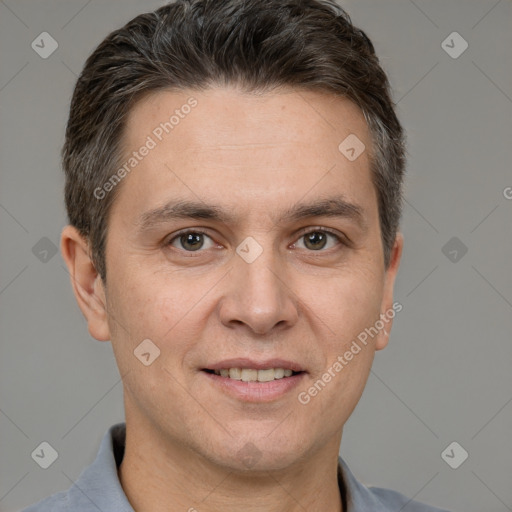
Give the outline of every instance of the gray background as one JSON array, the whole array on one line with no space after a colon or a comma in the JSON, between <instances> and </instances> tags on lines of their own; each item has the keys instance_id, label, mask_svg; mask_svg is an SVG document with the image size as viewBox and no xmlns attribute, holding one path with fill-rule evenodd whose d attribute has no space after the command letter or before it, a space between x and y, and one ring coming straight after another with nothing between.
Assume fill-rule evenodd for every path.
<instances>
[{"instance_id":1,"label":"gray background","mask_svg":"<svg viewBox=\"0 0 512 512\"><path fill-rule=\"evenodd\" d=\"M397 317L389 346L378 354L364 395L345 429L341 452L356 475L365 483L395 489L413 498L460 512L498 512L512 510L512 345L511 341L512 313L512 199L512 171L512 3L508 0L373 0L343 1L354 22L371 37L392 84L400 118L408 133L409 155L403 228L406 243L395 296L404 306ZM13 511L71 485L85 466L92 462L106 428L123 419L122 387L110 344L93 341L72 294L69 278L60 254L40 253L49 246L46 237L58 247L60 231L66 222L59 157L72 88L87 56L108 33L139 13L161 6L161 1L7 0L0 1L0 96L1 192L0 200L1 246L0 291L2 344L0 362L0 511ZM59 452L56 462L44 471L31 459L31 452L44 440ZM42 59L30 46L42 31L48 31L60 46L48 59ZM449 467L440 454L454 440L470 454L458 470ZM456 60L449 56L440 44L455 30L470 44ZM457 262L451 245L441 250L452 237L458 237ZM469 250L462 258L461 243Z\"/></svg>"}]
</instances>

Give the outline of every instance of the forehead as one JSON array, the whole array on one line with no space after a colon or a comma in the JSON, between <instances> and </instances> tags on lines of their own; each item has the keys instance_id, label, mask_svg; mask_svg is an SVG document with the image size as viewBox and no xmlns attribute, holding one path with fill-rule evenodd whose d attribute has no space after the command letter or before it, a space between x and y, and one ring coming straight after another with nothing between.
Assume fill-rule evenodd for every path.
<instances>
[{"instance_id":1,"label":"forehead","mask_svg":"<svg viewBox=\"0 0 512 512\"><path fill-rule=\"evenodd\" d=\"M309 150L317 147L325 151L328 145L337 152L339 139L353 133L366 143L370 143L369 131L361 110L350 99L325 92L284 88L264 93L247 93L233 87L207 89L203 91L159 91L148 95L134 105L128 116L124 139L128 146L136 145L141 134L151 134L156 138L168 139L179 136L185 150L208 150L212 145L227 150L236 148L220 147L223 143L228 147L232 141L240 150L245 145L248 150L257 150L256 144L284 144L307 138L311 142Z\"/></svg>"},{"instance_id":2,"label":"forehead","mask_svg":"<svg viewBox=\"0 0 512 512\"><path fill-rule=\"evenodd\" d=\"M149 95L135 105L128 116L122 141L125 163L130 158L137 158L136 164L123 181L119 202L130 201L132 211L148 209L167 202L169 197L186 196L191 199L233 206L250 210L257 204L260 209L276 208L298 202L301 197L308 195L308 204L315 195L324 196L336 188L352 203L359 196L374 196L369 167L371 137L363 115L359 108L348 99L322 92L286 89L262 94L245 93L233 88L219 88L203 91L160 91ZM360 145L356 149L366 148L355 160L347 159L345 139ZM144 146L151 147L141 158L140 151Z\"/></svg>"}]
</instances>

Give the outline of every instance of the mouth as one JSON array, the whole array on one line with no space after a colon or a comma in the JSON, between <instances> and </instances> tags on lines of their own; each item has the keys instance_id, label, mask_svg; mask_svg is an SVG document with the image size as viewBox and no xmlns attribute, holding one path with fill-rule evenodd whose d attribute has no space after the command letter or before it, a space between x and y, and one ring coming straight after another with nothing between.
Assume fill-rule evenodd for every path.
<instances>
[{"instance_id":1,"label":"mouth","mask_svg":"<svg viewBox=\"0 0 512 512\"><path fill-rule=\"evenodd\" d=\"M296 363L278 359L263 361L255 361L247 359L234 359L213 364L201 369L201 372L216 389L240 401L249 402L268 402L275 401L290 393L306 375L307 371Z\"/></svg>"},{"instance_id":2,"label":"mouth","mask_svg":"<svg viewBox=\"0 0 512 512\"><path fill-rule=\"evenodd\" d=\"M276 380L285 379L304 372L297 372L287 368L269 368L263 369L247 368L231 367L233 368L211 369L202 369L207 373L213 374L221 377L244 382L268 382Z\"/></svg>"}]
</instances>

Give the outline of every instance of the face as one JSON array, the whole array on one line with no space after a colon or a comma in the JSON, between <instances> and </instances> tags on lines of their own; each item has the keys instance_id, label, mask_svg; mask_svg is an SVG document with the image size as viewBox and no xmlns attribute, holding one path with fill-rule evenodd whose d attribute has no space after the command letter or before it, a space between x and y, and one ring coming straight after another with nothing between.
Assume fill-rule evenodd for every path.
<instances>
[{"instance_id":1,"label":"face","mask_svg":"<svg viewBox=\"0 0 512 512\"><path fill-rule=\"evenodd\" d=\"M323 93L286 90L257 96L230 89L212 89L205 92L159 92L145 98L130 113L124 136L125 157L138 159L119 185L110 215L106 251L106 316L89 318L90 333L98 339L111 339L124 386L127 419L157 433L168 446L181 446L225 468L246 469L249 462L267 470L282 468L340 442L342 428L359 400L368 377L375 350L385 347L392 322L392 289L402 242L397 239L389 268L385 270L376 193L369 170L370 134L361 111L349 101ZM367 147L354 161L352 152L338 146L352 133ZM361 334L381 320L386 315L385 325L363 343ZM164 124L175 113L171 128Z\"/></svg>"}]
</instances>

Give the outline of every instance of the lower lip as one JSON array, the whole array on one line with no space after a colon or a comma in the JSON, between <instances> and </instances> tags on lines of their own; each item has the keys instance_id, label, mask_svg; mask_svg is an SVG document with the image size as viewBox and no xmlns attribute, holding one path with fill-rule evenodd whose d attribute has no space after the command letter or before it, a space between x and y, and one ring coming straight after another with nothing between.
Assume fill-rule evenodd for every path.
<instances>
[{"instance_id":1,"label":"lower lip","mask_svg":"<svg viewBox=\"0 0 512 512\"><path fill-rule=\"evenodd\" d=\"M208 378L213 385L218 387L224 392L242 401L251 402L269 402L277 400L296 388L305 375L305 371L285 378L264 382L255 381L251 382L246 382L221 376L203 371L200 372Z\"/></svg>"}]
</instances>

